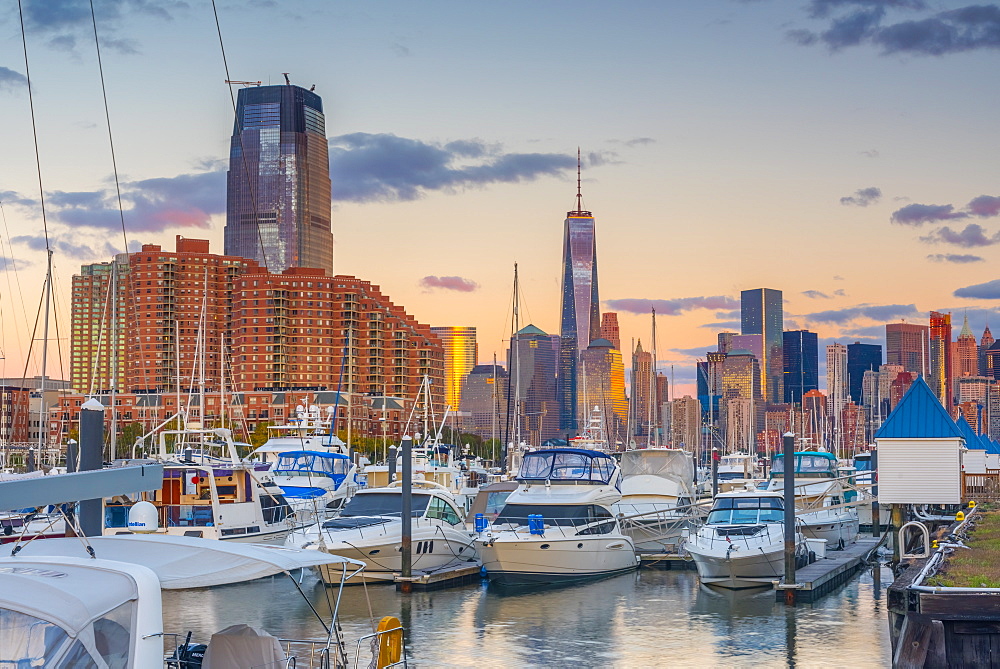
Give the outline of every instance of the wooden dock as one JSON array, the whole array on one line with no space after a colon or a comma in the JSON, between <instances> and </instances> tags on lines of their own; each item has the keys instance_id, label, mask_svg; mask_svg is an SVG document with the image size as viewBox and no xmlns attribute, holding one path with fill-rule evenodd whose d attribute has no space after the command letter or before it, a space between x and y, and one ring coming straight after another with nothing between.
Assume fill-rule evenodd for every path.
<instances>
[{"instance_id":1,"label":"wooden dock","mask_svg":"<svg viewBox=\"0 0 1000 669\"><path fill-rule=\"evenodd\" d=\"M696 566L693 560L686 554L683 555L675 553L661 553L657 554L647 553L640 553L640 568L645 568L667 570L695 570Z\"/></svg>"},{"instance_id":2,"label":"wooden dock","mask_svg":"<svg viewBox=\"0 0 1000 669\"><path fill-rule=\"evenodd\" d=\"M864 557L879 544L879 539L868 537L861 537L854 543L839 551L828 551L825 559L819 559L811 564L796 570L796 601L806 603L815 601L847 582L860 570L865 566ZM785 591L788 587L779 584L775 589L777 601L784 601Z\"/></svg>"},{"instance_id":3,"label":"wooden dock","mask_svg":"<svg viewBox=\"0 0 1000 669\"><path fill-rule=\"evenodd\" d=\"M394 574L393 579L397 590L401 589L402 584L407 581L411 584L412 591L427 591L441 589L480 581L482 578L481 565L465 563L450 568L429 572L414 571L412 576L405 580L400 573Z\"/></svg>"}]
</instances>

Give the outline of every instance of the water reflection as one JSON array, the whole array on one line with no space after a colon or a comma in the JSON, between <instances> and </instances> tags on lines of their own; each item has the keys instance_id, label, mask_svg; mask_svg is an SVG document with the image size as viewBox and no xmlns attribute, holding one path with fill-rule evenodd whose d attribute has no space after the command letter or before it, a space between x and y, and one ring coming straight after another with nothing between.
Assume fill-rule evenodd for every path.
<instances>
[{"instance_id":1,"label":"water reflection","mask_svg":"<svg viewBox=\"0 0 1000 669\"><path fill-rule=\"evenodd\" d=\"M384 615L398 615L407 631L409 655L417 667L519 666L580 667L689 666L822 666L883 667L889 663L888 627L880 590L892 580L888 571L880 573L879 584L870 571L817 603L788 607L776 601L773 591L726 591L700 586L695 572L644 570L596 582L554 589L500 591L479 584L432 592L417 592L405 597L386 585L366 588L375 620ZM194 630L202 638L232 623L245 622L284 637L323 637L323 630L310 609L285 576L213 589L165 593L165 626L168 631ZM344 634L350 640L372 631L364 587L347 588L340 610ZM301 586L318 611L329 614L328 591L308 574Z\"/></svg>"}]
</instances>

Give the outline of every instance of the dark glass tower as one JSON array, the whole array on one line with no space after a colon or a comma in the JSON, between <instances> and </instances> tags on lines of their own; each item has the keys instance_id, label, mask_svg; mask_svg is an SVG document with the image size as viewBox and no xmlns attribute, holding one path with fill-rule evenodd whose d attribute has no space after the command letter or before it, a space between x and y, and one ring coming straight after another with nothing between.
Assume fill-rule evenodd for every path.
<instances>
[{"instance_id":1,"label":"dark glass tower","mask_svg":"<svg viewBox=\"0 0 1000 669\"><path fill-rule=\"evenodd\" d=\"M564 236L562 280L560 341L558 380L560 430L576 432L578 426L578 366L580 353L588 348L591 342L600 337L600 319L596 249L595 220L591 212L582 209L579 152L578 155L578 186L576 210L568 212L564 224Z\"/></svg>"},{"instance_id":2,"label":"dark glass tower","mask_svg":"<svg viewBox=\"0 0 1000 669\"><path fill-rule=\"evenodd\" d=\"M321 97L312 92L291 84L244 88L239 91L227 183L227 219L224 233L226 254L254 259L273 272L280 272L290 267L313 267L333 272L333 238L330 225L331 199L328 148Z\"/></svg>"},{"instance_id":3,"label":"dark glass tower","mask_svg":"<svg viewBox=\"0 0 1000 669\"><path fill-rule=\"evenodd\" d=\"M763 334L762 354L760 359L761 389L765 403L773 404L782 401L784 396L783 387L783 310L782 291L773 289L762 288L741 291L741 328L744 335Z\"/></svg>"},{"instance_id":4,"label":"dark glass tower","mask_svg":"<svg viewBox=\"0 0 1000 669\"><path fill-rule=\"evenodd\" d=\"M878 371L882 364L882 346L856 342L847 346L848 357L847 361L848 383L848 392L854 402L860 404L862 400L863 382L864 372L869 370Z\"/></svg>"},{"instance_id":5,"label":"dark glass tower","mask_svg":"<svg viewBox=\"0 0 1000 669\"><path fill-rule=\"evenodd\" d=\"M801 404L803 395L807 392L818 389L818 341L816 333L805 330L783 331L783 358L784 380L783 384L784 402L790 404Z\"/></svg>"}]
</instances>

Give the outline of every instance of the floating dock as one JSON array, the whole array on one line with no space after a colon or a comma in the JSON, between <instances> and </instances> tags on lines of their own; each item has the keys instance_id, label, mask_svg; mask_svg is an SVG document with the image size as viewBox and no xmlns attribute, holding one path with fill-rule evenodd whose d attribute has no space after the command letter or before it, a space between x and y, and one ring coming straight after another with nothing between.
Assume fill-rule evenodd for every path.
<instances>
[{"instance_id":1,"label":"floating dock","mask_svg":"<svg viewBox=\"0 0 1000 669\"><path fill-rule=\"evenodd\" d=\"M405 578L400 574L394 574L392 579L395 583L397 591L401 588L404 582L409 582L413 591L427 591L462 585L469 583L478 582L482 579L481 565L474 563L464 563L453 567L431 572L414 571L411 577Z\"/></svg>"},{"instance_id":2,"label":"floating dock","mask_svg":"<svg viewBox=\"0 0 1000 669\"><path fill-rule=\"evenodd\" d=\"M815 601L847 582L860 570L865 566L865 558L880 542L880 538L861 537L854 543L847 546L842 550L828 551L825 559L819 559L804 567L796 569L796 583L789 587L779 584L775 587L776 599L784 602L786 589L796 589L796 601L806 603Z\"/></svg>"},{"instance_id":3,"label":"floating dock","mask_svg":"<svg viewBox=\"0 0 1000 669\"><path fill-rule=\"evenodd\" d=\"M692 558L688 554L668 553L661 553L657 554L647 553L642 553L640 556L640 568L644 568L668 570L695 570L696 566Z\"/></svg>"}]
</instances>

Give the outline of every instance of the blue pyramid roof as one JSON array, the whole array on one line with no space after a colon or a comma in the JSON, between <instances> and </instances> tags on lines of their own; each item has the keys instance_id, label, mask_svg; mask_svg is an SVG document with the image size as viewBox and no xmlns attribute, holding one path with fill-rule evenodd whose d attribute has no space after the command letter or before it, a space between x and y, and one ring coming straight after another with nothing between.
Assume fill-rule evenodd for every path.
<instances>
[{"instance_id":1,"label":"blue pyramid roof","mask_svg":"<svg viewBox=\"0 0 1000 669\"><path fill-rule=\"evenodd\" d=\"M956 422L956 424L965 440L965 447L971 449L985 449L985 445L981 441L978 435L975 434L971 427L967 422L964 415L960 415Z\"/></svg>"},{"instance_id":2,"label":"blue pyramid roof","mask_svg":"<svg viewBox=\"0 0 1000 669\"><path fill-rule=\"evenodd\" d=\"M904 439L937 438L965 438L963 434L933 393L922 377L918 377L911 385L909 389L875 435L875 438Z\"/></svg>"},{"instance_id":3,"label":"blue pyramid roof","mask_svg":"<svg viewBox=\"0 0 1000 669\"><path fill-rule=\"evenodd\" d=\"M1000 443L991 440L987 440L987 445L986 449L988 453L993 454L1000 454Z\"/></svg>"}]
</instances>

